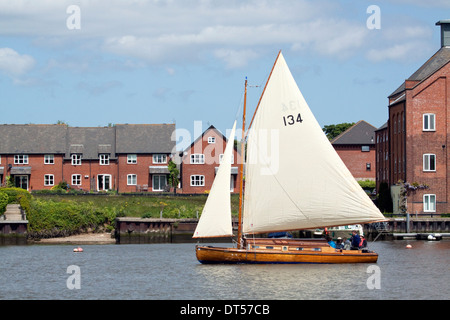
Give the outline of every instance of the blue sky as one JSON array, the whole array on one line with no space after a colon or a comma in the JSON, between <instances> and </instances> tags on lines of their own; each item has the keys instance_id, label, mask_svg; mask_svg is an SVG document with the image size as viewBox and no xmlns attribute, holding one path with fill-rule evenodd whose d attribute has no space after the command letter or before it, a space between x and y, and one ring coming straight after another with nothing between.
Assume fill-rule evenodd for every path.
<instances>
[{"instance_id":1,"label":"blue sky","mask_svg":"<svg viewBox=\"0 0 450 320\"><path fill-rule=\"evenodd\" d=\"M281 50L307 102L321 125L364 120L379 128L387 119L387 96L440 48L440 28L434 24L440 20L450 18L450 2L446 0L394 0L390 1L340 0L303 1L299 0L175 0L51 1L47 0L19 1L0 0L0 123L20 123L51 124L61 120L72 126L105 126L111 123L176 123L176 127L191 133L193 139L200 133L194 121L201 121L203 130L212 124L224 133L231 127L242 102L245 76L251 86L248 92L248 115L252 114L277 54ZM366 10L372 5L379 6L379 17ZM367 20L378 23L379 28L372 29L367 26ZM190 141L178 142L180 148Z\"/></svg>"}]
</instances>

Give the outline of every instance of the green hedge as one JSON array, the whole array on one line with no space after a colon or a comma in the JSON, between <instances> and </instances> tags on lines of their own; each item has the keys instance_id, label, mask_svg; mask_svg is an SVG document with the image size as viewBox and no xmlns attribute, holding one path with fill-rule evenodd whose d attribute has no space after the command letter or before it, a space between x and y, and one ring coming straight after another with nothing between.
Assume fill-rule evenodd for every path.
<instances>
[{"instance_id":1,"label":"green hedge","mask_svg":"<svg viewBox=\"0 0 450 320\"><path fill-rule=\"evenodd\" d=\"M20 205L24 211L28 214L30 209L30 205L32 198L31 194L28 191L21 188L11 188L5 187L7 188L0 188L0 192L5 193L8 197L8 204L16 203Z\"/></svg>"},{"instance_id":2,"label":"green hedge","mask_svg":"<svg viewBox=\"0 0 450 320\"><path fill-rule=\"evenodd\" d=\"M67 236L89 230L95 230L101 228L111 228L117 214L109 208L100 208L96 207L91 203L82 203L71 201L58 202L51 200L43 200L34 198L31 204L30 211L27 217L29 225L28 231L31 238L42 238L62 236Z\"/></svg>"}]
</instances>

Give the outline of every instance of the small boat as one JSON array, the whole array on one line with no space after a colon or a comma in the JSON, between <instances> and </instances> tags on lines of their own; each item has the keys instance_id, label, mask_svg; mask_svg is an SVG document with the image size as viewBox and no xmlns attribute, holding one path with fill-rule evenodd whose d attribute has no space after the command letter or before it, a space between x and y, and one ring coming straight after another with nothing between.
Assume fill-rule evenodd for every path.
<instances>
[{"instance_id":1,"label":"small boat","mask_svg":"<svg viewBox=\"0 0 450 320\"><path fill-rule=\"evenodd\" d=\"M300 91L280 50L246 133L245 122L247 84L246 80L243 112L241 150L245 150L243 143L247 143L245 186L240 180L240 198L236 245L232 247L218 247L196 244L196 258L202 263L375 263L379 254L365 250L346 250L334 249L323 239L297 239L286 237L257 238L262 234L273 234L297 230L307 230L337 226L369 223L386 219L355 180L326 137ZM231 157L237 121L235 121L219 168L195 231L192 238L233 237L229 183L231 166ZM244 177L243 164L239 165L240 178Z\"/></svg>"}]
</instances>

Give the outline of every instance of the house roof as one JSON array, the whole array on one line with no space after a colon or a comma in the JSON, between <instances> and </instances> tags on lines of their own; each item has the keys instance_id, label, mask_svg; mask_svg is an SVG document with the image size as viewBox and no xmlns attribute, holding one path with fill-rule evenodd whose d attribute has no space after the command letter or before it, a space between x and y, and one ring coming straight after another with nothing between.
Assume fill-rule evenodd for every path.
<instances>
[{"instance_id":1,"label":"house roof","mask_svg":"<svg viewBox=\"0 0 450 320\"><path fill-rule=\"evenodd\" d=\"M5 154L42 154L46 153L53 154L64 154L66 149L66 137L67 125L45 125L25 124L21 125L13 124L4 124L0 126L0 153Z\"/></svg>"},{"instance_id":2,"label":"house roof","mask_svg":"<svg viewBox=\"0 0 450 320\"><path fill-rule=\"evenodd\" d=\"M70 155L74 153L81 153L83 159L98 159L100 154L110 154L111 158L115 158L116 151L115 150L115 127L67 127L67 141L65 157L70 159Z\"/></svg>"},{"instance_id":3,"label":"house roof","mask_svg":"<svg viewBox=\"0 0 450 320\"><path fill-rule=\"evenodd\" d=\"M429 77L446 64L450 61L450 47L446 47L442 47L429 59L417 70L406 80L418 81L422 81ZM389 98L394 96L400 93L405 90L405 82L403 82L401 86L397 88L394 92L389 95Z\"/></svg>"},{"instance_id":4,"label":"house roof","mask_svg":"<svg viewBox=\"0 0 450 320\"><path fill-rule=\"evenodd\" d=\"M375 144L375 133L376 127L375 127L363 120L361 120L336 137L331 141L331 144L336 145L370 145Z\"/></svg>"},{"instance_id":5,"label":"house roof","mask_svg":"<svg viewBox=\"0 0 450 320\"><path fill-rule=\"evenodd\" d=\"M113 127L70 127L66 125L42 125L30 124L24 125L10 124L0 125L0 154L64 154L66 159L73 153L81 153L83 159L98 159L99 154L108 153L113 158L119 153L172 153L176 143L171 138L175 128L175 124L167 124L117 125Z\"/></svg>"},{"instance_id":6,"label":"house roof","mask_svg":"<svg viewBox=\"0 0 450 320\"><path fill-rule=\"evenodd\" d=\"M151 153L155 152L160 153L172 153L175 149L175 140L172 142L172 135L175 130L175 124L119 124L115 126L116 130L116 153L120 154L127 153Z\"/></svg>"}]
</instances>

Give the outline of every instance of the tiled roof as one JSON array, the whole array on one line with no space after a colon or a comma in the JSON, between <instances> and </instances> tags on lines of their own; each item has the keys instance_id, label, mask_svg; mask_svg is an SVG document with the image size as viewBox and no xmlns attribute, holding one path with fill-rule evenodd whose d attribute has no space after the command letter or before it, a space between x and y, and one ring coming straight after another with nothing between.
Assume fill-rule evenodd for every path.
<instances>
[{"instance_id":1,"label":"tiled roof","mask_svg":"<svg viewBox=\"0 0 450 320\"><path fill-rule=\"evenodd\" d=\"M363 120L361 120L355 124L351 127L336 137L331 141L331 144L336 145L368 145L375 144L375 133L374 133L377 128Z\"/></svg>"}]
</instances>

